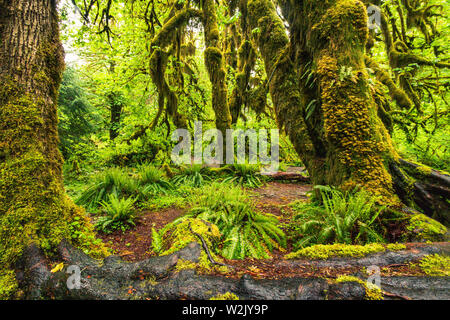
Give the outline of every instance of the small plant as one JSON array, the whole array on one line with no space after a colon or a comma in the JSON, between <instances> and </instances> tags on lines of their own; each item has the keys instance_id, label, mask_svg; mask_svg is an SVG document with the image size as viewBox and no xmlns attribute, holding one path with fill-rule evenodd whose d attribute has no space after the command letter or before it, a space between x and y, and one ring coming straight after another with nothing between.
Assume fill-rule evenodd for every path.
<instances>
[{"instance_id":1,"label":"small plant","mask_svg":"<svg viewBox=\"0 0 450 320\"><path fill-rule=\"evenodd\" d=\"M167 194L173 187L171 183L164 179L164 174L162 170L152 165L141 165L138 169L139 183L142 188L141 193L145 196L149 194L153 194L152 195L160 193Z\"/></svg>"},{"instance_id":2,"label":"small plant","mask_svg":"<svg viewBox=\"0 0 450 320\"><path fill-rule=\"evenodd\" d=\"M214 183L206 189L195 207L186 215L172 222L177 223L186 219L193 217L207 221L216 225L222 235L223 245L221 252L222 256L228 259L243 259L247 257L260 259L265 258L270 258L269 252L276 248L280 249L286 246L286 237L282 230L277 226L279 220L274 216L260 213L256 211L249 197L238 187L228 186L218 183Z\"/></svg>"},{"instance_id":3,"label":"small plant","mask_svg":"<svg viewBox=\"0 0 450 320\"><path fill-rule=\"evenodd\" d=\"M95 225L97 229L104 233L110 233L116 230L120 230L125 231L131 226L135 226L134 220L135 220L134 210L133 206L136 200L135 198L120 198L115 194L110 194L108 197L108 201L102 201L101 206L106 215L99 218Z\"/></svg>"},{"instance_id":4,"label":"small plant","mask_svg":"<svg viewBox=\"0 0 450 320\"><path fill-rule=\"evenodd\" d=\"M163 241L162 235L153 227L152 230L152 249L155 253L159 254L162 251Z\"/></svg>"},{"instance_id":5,"label":"small plant","mask_svg":"<svg viewBox=\"0 0 450 320\"><path fill-rule=\"evenodd\" d=\"M223 183L235 183L246 187L253 188L257 188L263 185L262 181L258 175L259 169L257 165L247 164L234 164L225 166L222 170L226 176L223 181Z\"/></svg>"},{"instance_id":6,"label":"small plant","mask_svg":"<svg viewBox=\"0 0 450 320\"><path fill-rule=\"evenodd\" d=\"M182 166L177 174L172 178L172 183L176 185L189 185L193 187L199 187L203 186L205 182L210 180L209 173L209 168L200 166L199 164L195 164L190 166Z\"/></svg>"},{"instance_id":7,"label":"small plant","mask_svg":"<svg viewBox=\"0 0 450 320\"><path fill-rule=\"evenodd\" d=\"M75 200L76 204L81 205L90 210L96 210L101 201L105 201L109 195L114 194L117 196L128 196L137 195L138 191L138 183L121 168L109 168L94 178L94 182Z\"/></svg>"},{"instance_id":8,"label":"small plant","mask_svg":"<svg viewBox=\"0 0 450 320\"><path fill-rule=\"evenodd\" d=\"M342 192L334 188L326 186L315 186L320 192L322 204L314 203L309 203L301 205L296 209L302 212L293 218L298 221L295 230L294 241L297 240L294 246L294 250L300 248L313 244L337 243L354 244L362 244L376 242L385 242L384 238L378 233L375 227L375 221L385 207L376 207L377 198L372 196L364 190L360 190L356 192Z\"/></svg>"}]
</instances>

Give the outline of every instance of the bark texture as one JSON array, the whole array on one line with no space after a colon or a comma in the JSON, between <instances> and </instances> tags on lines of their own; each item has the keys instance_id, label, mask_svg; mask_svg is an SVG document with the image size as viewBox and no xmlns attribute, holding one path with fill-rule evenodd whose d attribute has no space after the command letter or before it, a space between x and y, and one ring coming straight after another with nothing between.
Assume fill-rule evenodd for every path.
<instances>
[{"instance_id":1,"label":"bark texture","mask_svg":"<svg viewBox=\"0 0 450 320\"><path fill-rule=\"evenodd\" d=\"M63 52L59 37L58 18L55 1L45 0L22 1L18 0L0 0L0 7L0 242L0 296L5 297L14 289L15 280L10 271L10 267L28 245L33 242L48 253L65 238L77 241L71 234L70 227L76 216L80 223L78 228L85 228L89 232L87 218L79 208L75 207L65 194L62 182L62 158L58 148L57 117L57 95L64 65ZM9 285L5 290L4 283Z\"/></svg>"},{"instance_id":2,"label":"bark texture","mask_svg":"<svg viewBox=\"0 0 450 320\"><path fill-rule=\"evenodd\" d=\"M424 210L427 214L448 225L449 221L450 207L444 199L449 196L448 180L449 176L419 165L412 167L400 159L393 146L389 132L392 127L392 121L386 113L384 99L378 88L370 83L366 67L373 67L379 82L385 84L394 100L403 107L412 104L408 98L366 54L369 31L367 24L366 8L362 1L344 0L329 0L318 2L313 0L303 1L278 1L281 11L288 24L289 37L286 31L286 27L271 0L249 0L248 5L249 22L252 29L258 30L257 43L264 62L271 95L280 129L284 129L307 168L313 184L332 185L348 191L361 186L381 199L383 203L398 206L404 204ZM431 183L429 177L430 171L441 178Z\"/></svg>"},{"instance_id":3,"label":"bark texture","mask_svg":"<svg viewBox=\"0 0 450 320\"><path fill-rule=\"evenodd\" d=\"M222 52L219 48L219 30L218 28L215 4L213 0L205 0L203 3L203 20L205 40L205 44L206 48L204 54L205 63L212 86L212 105L216 118L216 128L221 131L225 138L225 130L231 127L231 116L227 96L226 73L224 66L224 57Z\"/></svg>"}]
</instances>

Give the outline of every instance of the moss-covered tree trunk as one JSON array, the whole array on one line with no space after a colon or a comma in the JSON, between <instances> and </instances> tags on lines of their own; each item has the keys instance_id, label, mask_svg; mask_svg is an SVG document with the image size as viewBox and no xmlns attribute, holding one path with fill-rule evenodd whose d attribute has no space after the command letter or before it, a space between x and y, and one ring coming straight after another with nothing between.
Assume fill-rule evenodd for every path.
<instances>
[{"instance_id":1,"label":"moss-covered tree trunk","mask_svg":"<svg viewBox=\"0 0 450 320\"><path fill-rule=\"evenodd\" d=\"M64 63L62 46L59 37L58 17L54 0L0 0L0 285L0 296L4 297L14 291L15 282L11 267L20 256L24 248L33 242L49 253L64 238L72 239L69 226L77 215L80 222L86 221L84 215L65 195L62 180L62 158L58 148L57 117L57 95Z\"/></svg>"},{"instance_id":2,"label":"moss-covered tree trunk","mask_svg":"<svg viewBox=\"0 0 450 320\"><path fill-rule=\"evenodd\" d=\"M258 30L258 46L264 60L270 91L276 110L279 127L285 129L308 170L314 184L328 184L349 190L361 186L376 195L380 195L385 203L397 205L402 201L410 206L414 202L423 209L448 224L448 205L444 200L449 194L448 176L430 171L420 176L420 170L410 167L406 174L406 164L400 160L392 144L390 136L378 114L378 107L366 68L365 52L368 36L367 14L365 6L361 1L347 0L300 0L278 2L289 26L289 35L271 0L249 0L248 11L251 28ZM420 177L425 183L419 184L407 176ZM434 180L433 176L441 176Z\"/></svg>"},{"instance_id":3,"label":"moss-covered tree trunk","mask_svg":"<svg viewBox=\"0 0 450 320\"><path fill-rule=\"evenodd\" d=\"M219 29L218 29L216 12L214 0L205 0L203 3L203 20L205 39L205 44L206 48L204 53L206 66L212 86L212 105L216 118L216 128L221 131L225 138L225 130L231 127L231 116L227 96L226 73L224 66L224 57L222 52L219 48Z\"/></svg>"}]
</instances>

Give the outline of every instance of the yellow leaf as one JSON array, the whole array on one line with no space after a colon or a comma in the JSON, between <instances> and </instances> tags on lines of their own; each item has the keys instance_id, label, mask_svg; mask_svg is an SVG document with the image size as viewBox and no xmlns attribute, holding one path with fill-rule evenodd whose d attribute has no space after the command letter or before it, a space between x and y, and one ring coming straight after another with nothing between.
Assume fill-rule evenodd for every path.
<instances>
[{"instance_id":1,"label":"yellow leaf","mask_svg":"<svg viewBox=\"0 0 450 320\"><path fill-rule=\"evenodd\" d=\"M53 273L57 272L62 270L64 266L64 265L63 261L62 263L60 263L54 267L51 271Z\"/></svg>"}]
</instances>

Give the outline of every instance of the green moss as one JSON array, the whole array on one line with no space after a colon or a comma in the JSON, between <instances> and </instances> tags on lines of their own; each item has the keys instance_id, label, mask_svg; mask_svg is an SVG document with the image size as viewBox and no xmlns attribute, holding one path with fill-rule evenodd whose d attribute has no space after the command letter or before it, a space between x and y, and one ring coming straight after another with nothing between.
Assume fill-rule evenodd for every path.
<instances>
[{"instance_id":1,"label":"green moss","mask_svg":"<svg viewBox=\"0 0 450 320\"><path fill-rule=\"evenodd\" d=\"M16 281L14 270L0 269L0 300L10 299L11 298L15 295L18 288L17 279Z\"/></svg>"},{"instance_id":2,"label":"green moss","mask_svg":"<svg viewBox=\"0 0 450 320\"><path fill-rule=\"evenodd\" d=\"M362 246L363 245L330 244L332 245L316 245L298 250L298 251L290 253L285 256L285 259L293 259L302 257L312 259L326 259L334 257L362 257L374 253L381 252L385 251L385 247L381 244L373 243Z\"/></svg>"},{"instance_id":3,"label":"green moss","mask_svg":"<svg viewBox=\"0 0 450 320\"><path fill-rule=\"evenodd\" d=\"M395 243L391 243L387 245L386 244L386 249L390 250L391 251L397 251L406 249L406 246L403 244Z\"/></svg>"},{"instance_id":4,"label":"green moss","mask_svg":"<svg viewBox=\"0 0 450 320\"><path fill-rule=\"evenodd\" d=\"M215 254L215 252L221 235L219 229L213 224L208 223L200 219L190 218L169 228L166 232L168 236L164 238L163 244L163 248L167 248L160 255L166 255L171 254L182 249L192 242L197 242L202 247L202 242L193 232L199 234L204 240L214 260L218 262L223 260ZM224 266L214 265L211 263L206 252L202 249L198 263L193 262L180 259L175 268L177 270L194 269L202 273L208 273L214 271L226 273L228 272L228 268Z\"/></svg>"},{"instance_id":5,"label":"green moss","mask_svg":"<svg viewBox=\"0 0 450 320\"><path fill-rule=\"evenodd\" d=\"M217 295L213 297L212 297L208 300L239 300L239 297L233 293L227 292L226 293Z\"/></svg>"},{"instance_id":6,"label":"green moss","mask_svg":"<svg viewBox=\"0 0 450 320\"><path fill-rule=\"evenodd\" d=\"M418 264L421 269L428 275L433 276L450 276L450 256L444 256L435 254L433 255L428 255L421 259Z\"/></svg>"},{"instance_id":7,"label":"green moss","mask_svg":"<svg viewBox=\"0 0 450 320\"><path fill-rule=\"evenodd\" d=\"M56 106L42 97L28 94L16 84L0 79L6 85L0 88L0 119L0 154L4 154L4 160L0 162L0 263L3 269L0 291L9 292L15 287L11 267L21 255L24 249L32 243L40 247L47 255L51 255L62 240L67 239L75 245L96 256L105 256L107 252L101 241L96 240L92 227L85 212L76 206L65 194L62 182L62 158L57 146L58 138L56 127ZM46 110L46 115L42 114L42 110ZM54 74L50 79L57 78Z\"/></svg>"},{"instance_id":8,"label":"green moss","mask_svg":"<svg viewBox=\"0 0 450 320\"><path fill-rule=\"evenodd\" d=\"M197 263L187 260L183 259L179 259L175 267L175 270L178 271L194 269L194 271L197 267Z\"/></svg>"},{"instance_id":9,"label":"green moss","mask_svg":"<svg viewBox=\"0 0 450 320\"><path fill-rule=\"evenodd\" d=\"M349 276L345 275L343 276L339 276L335 281L335 283L350 282L356 282L360 284L364 287L366 292L365 297L366 300L383 300L383 294L380 288L377 286L371 283L364 282L364 281L354 276Z\"/></svg>"},{"instance_id":10,"label":"green moss","mask_svg":"<svg viewBox=\"0 0 450 320\"><path fill-rule=\"evenodd\" d=\"M164 48L169 44L172 39L171 34L183 25L187 24L191 18L197 17L201 17L201 13L197 10L189 8L180 11L168 20L155 36L152 42L152 46Z\"/></svg>"},{"instance_id":11,"label":"green moss","mask_svg":"<svg viewBox=\"0 0 450 320\"><path fill-rule=\"evenodd\" d=\"M407 231L408 229L410 235L414 238L418 238L422 240L438 241L442 240L447 232L447 228L441 224L437 221L423 214L417 214L410 217L407 227Z\"/></svg>"},{"instance_id":12,"label":"green moss","mask_svg":"<svg viewBox=\"0 0 450 320\"><path fill-rule=\"evenodd\" d=\"M432 170L433 169L429 167L424 165L420 165L422 166L417 167L417 171L419 171L421 175L427 176L431 174Z\"/></svg>"}]
</instances>

